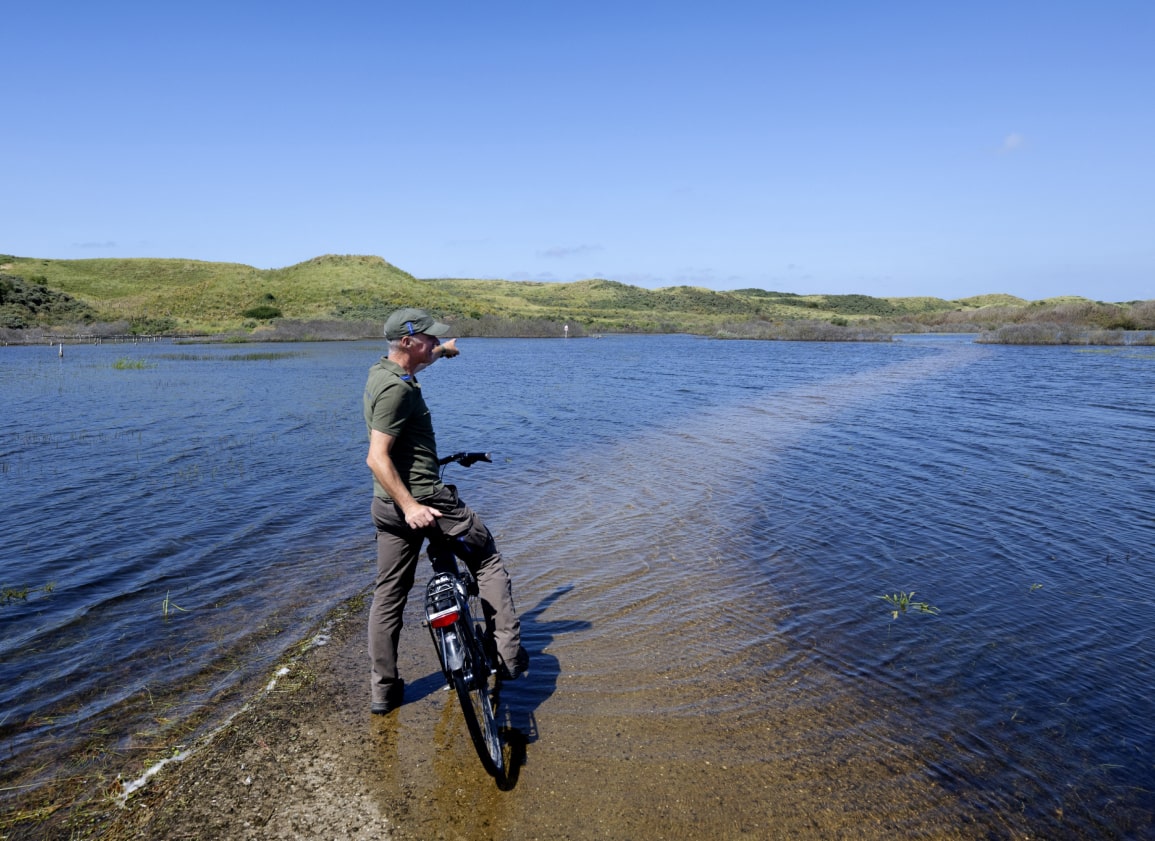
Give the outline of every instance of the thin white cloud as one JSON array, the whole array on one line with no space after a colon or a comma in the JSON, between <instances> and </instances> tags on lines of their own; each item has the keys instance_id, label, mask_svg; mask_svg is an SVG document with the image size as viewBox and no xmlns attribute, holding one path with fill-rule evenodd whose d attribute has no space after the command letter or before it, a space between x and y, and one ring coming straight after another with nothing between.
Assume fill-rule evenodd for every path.
<instances>
[{"instance_id":1,"label":"thin white cloud","mask_svg":"<svg viewBox=\"0 0 1155 841\"><path fill-rule=\"evenodd\" d=\"M1013 153L1023 148L1026 142L1026 138L1021 134L1017 132L1013 132L1005 137L1000 147L1000 151L1004 154L1008 154Z\"/></svg>"},{"instance_id":2,"label":"thin white cloud","mask_svg":"<svg viewBox=\"0 0 1155 841\"><path fill-rule=\"evenodd\" d=\"M601 246L593 245L579 245L577 246L556 246L537 252L537 256L546 258L561 259L578 256L582 256L601 251Z\"/></svg>"},{"instance_id":3,"label":"thin white cloud","mask_svg":"<svg viewBox=\"0 0 1155 841\"><path fill-rule=\"evenodd\" d=\"M104 249L115 248L117 247L117 243L113 241L95 242L89 242L73 243L74 247L84 249Z\"/></svg>"},{"instance_id":4,"label":"thin white cloud","mask_svg":"<svg viewBox=\"0 0 1155 841\"><path fill-rule=\"evenodd\" d=\"M535 273L520 270L510 272L496 279L519 281L527 281L551 283L552 282L559 282L552 272L541 272Z\"/></svg>"}]
</instances>

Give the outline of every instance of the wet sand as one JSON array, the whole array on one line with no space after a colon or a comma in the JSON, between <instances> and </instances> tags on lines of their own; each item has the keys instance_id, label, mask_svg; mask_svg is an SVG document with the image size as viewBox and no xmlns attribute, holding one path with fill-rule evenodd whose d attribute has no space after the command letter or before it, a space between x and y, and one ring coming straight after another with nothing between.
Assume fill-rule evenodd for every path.
<instances>
[{"instance_id":1,"label":"wet sand","mask_svg":"<svg viewBox=\"0 0 1155 841\"><path fill-rule=\"evenodd\" d=\"M402 641L402 671L411 678L405 706L383 718L368 714L363 609L345 615L331 630L329 644L306 651L275 686L184 762L169 764L104 824L104 838L231 839L478 839L875 838L912 837L953 839L987 837L992 827L973 824L951 794L926 781L920 760L898 744L882 744L843 709L808 704L811 690L786 681L766 680L764 689L783 693L768 713L649 715L623 712L623 704L570 703L567 675L547 650L536 654L530 678L504 689L515 763L511 779L501 787L481 769L452 694L442 690L431 645L413 616ZM553 683L547 697L519 720L517 692L534 695L534 681Z\"/></svg>"}]
</instances>

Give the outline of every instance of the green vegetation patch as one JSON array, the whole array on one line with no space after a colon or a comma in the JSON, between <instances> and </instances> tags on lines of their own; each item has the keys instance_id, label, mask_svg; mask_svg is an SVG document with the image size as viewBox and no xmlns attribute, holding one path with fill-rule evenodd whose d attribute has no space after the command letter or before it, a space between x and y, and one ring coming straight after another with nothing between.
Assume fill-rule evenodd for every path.
<instances>
[{"instance_id":1,"label":"green vegetation patch","mask_svg":"<svg viewBox=\"0 0 1155 841\"><path fill-rule=\"evenodd\" d=\"M261 320L269 320L282 317L282 312L278 307L265 304L252 307L243 311L242 315L246 318Z\"/></svg>"},{"instance_id":2,"label":"green vegetation patch","mask_svg":"<svg viewBox=\"0 0 1155 841\"><path fill-rule=\"evenodd\" d=\"M50 582L38 588L4 586L0 588L0 606L8 605L14 602L26 602L31 595L41 592L47 595L52 593L56 586L55 582Z\"/></svg>"},{"instance_id":3,"label":"green vegetation patch","mask_svg":"<svg viewBox=\"0 0 1155 841\"><path fill-rule=\"evenodd\" d=\"M1028 304L1027 300L1008 294L996 293L969 297L957 300L953 303L967 307L978 308L997 306L1024 306Z\"/></svg>"},{"instance_id":4,"label":"green vegetation patch","mask_svg":"<svg viewBox=\"0 0 1155 841\"><path fill-rule=\"evenodd\" d=\"M19 329L35 325L48 325L69 322L92 322L98 315L90 306L68 294L50 289L45 276L34 276L28 279L12 275L0 274L0 327Z\"/></svg>"},{"instance_id":5,"label":"green vegetation patch","mask_svg":"<svg viewBox=\"0 0 1155 841\"><path fill-rule=\"evenodd\" d=\"M860 315L893 316L905 310L885 299L859 294L845 294L843 295L826 295L821 297L825 308L842 315Z\"/></svg>"}]
</instances>

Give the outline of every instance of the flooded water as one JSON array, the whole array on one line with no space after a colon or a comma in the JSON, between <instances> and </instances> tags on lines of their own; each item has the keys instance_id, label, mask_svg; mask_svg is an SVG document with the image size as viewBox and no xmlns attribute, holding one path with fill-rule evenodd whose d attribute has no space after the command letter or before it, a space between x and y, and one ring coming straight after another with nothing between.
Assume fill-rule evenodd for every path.
<instances>
[{"instance_id":1,"label":"flooded water","mask_svg":"<svg viewBox=\"0 0 1155 841\"><path fill-rule=\"evenodd\" d=\"M495 463L449 474L493 528L510 566L534 664L531 679L503 698L505 718L528 742L519 787L551 794L562 812L582 805L559 797L567 767L589 766L615 785L591 795L622 836L666 818L724 837L766 837L768 823L802 815L829 838L871 817L865 804L890 803L896 828L946 827L960 836L1135 837L1151 832L1155 803L1155 569L1155 354L1150 349L978 346L956 337L868 345L713 341L684 337L613 337L567 341L465 340L461 357L422 374L442 449L492 449ZM377 343L281 346L137 347L7 348L0 351L2 533L0 537L0 732L4 786L29 785L97 754L127 756L177 742L228 713L328 609L370 583L373 548L360 392ZM552 828L540 810L517 818L527 837Z\"/></svg>"}]
</instances>

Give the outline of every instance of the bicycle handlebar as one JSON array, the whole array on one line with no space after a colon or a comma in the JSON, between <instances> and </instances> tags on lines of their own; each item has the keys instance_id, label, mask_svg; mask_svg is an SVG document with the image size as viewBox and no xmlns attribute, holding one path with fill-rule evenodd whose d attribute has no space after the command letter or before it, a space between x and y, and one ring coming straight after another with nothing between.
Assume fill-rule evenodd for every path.
<instances>
[{"instance_id":1,"label":"bicycle handlebar","mask_svg":"<svg viewBox=\"0 0 1155 841\"><path fill-rule=\"evenodd\" d=\"M490 453L482 452L459 452L452 455L440 458L438 463L442 466L446 465L452 462L456 462L464 467L468 467L480 461L490 463L492 463Z\"/></svg>"}]
</instances>

